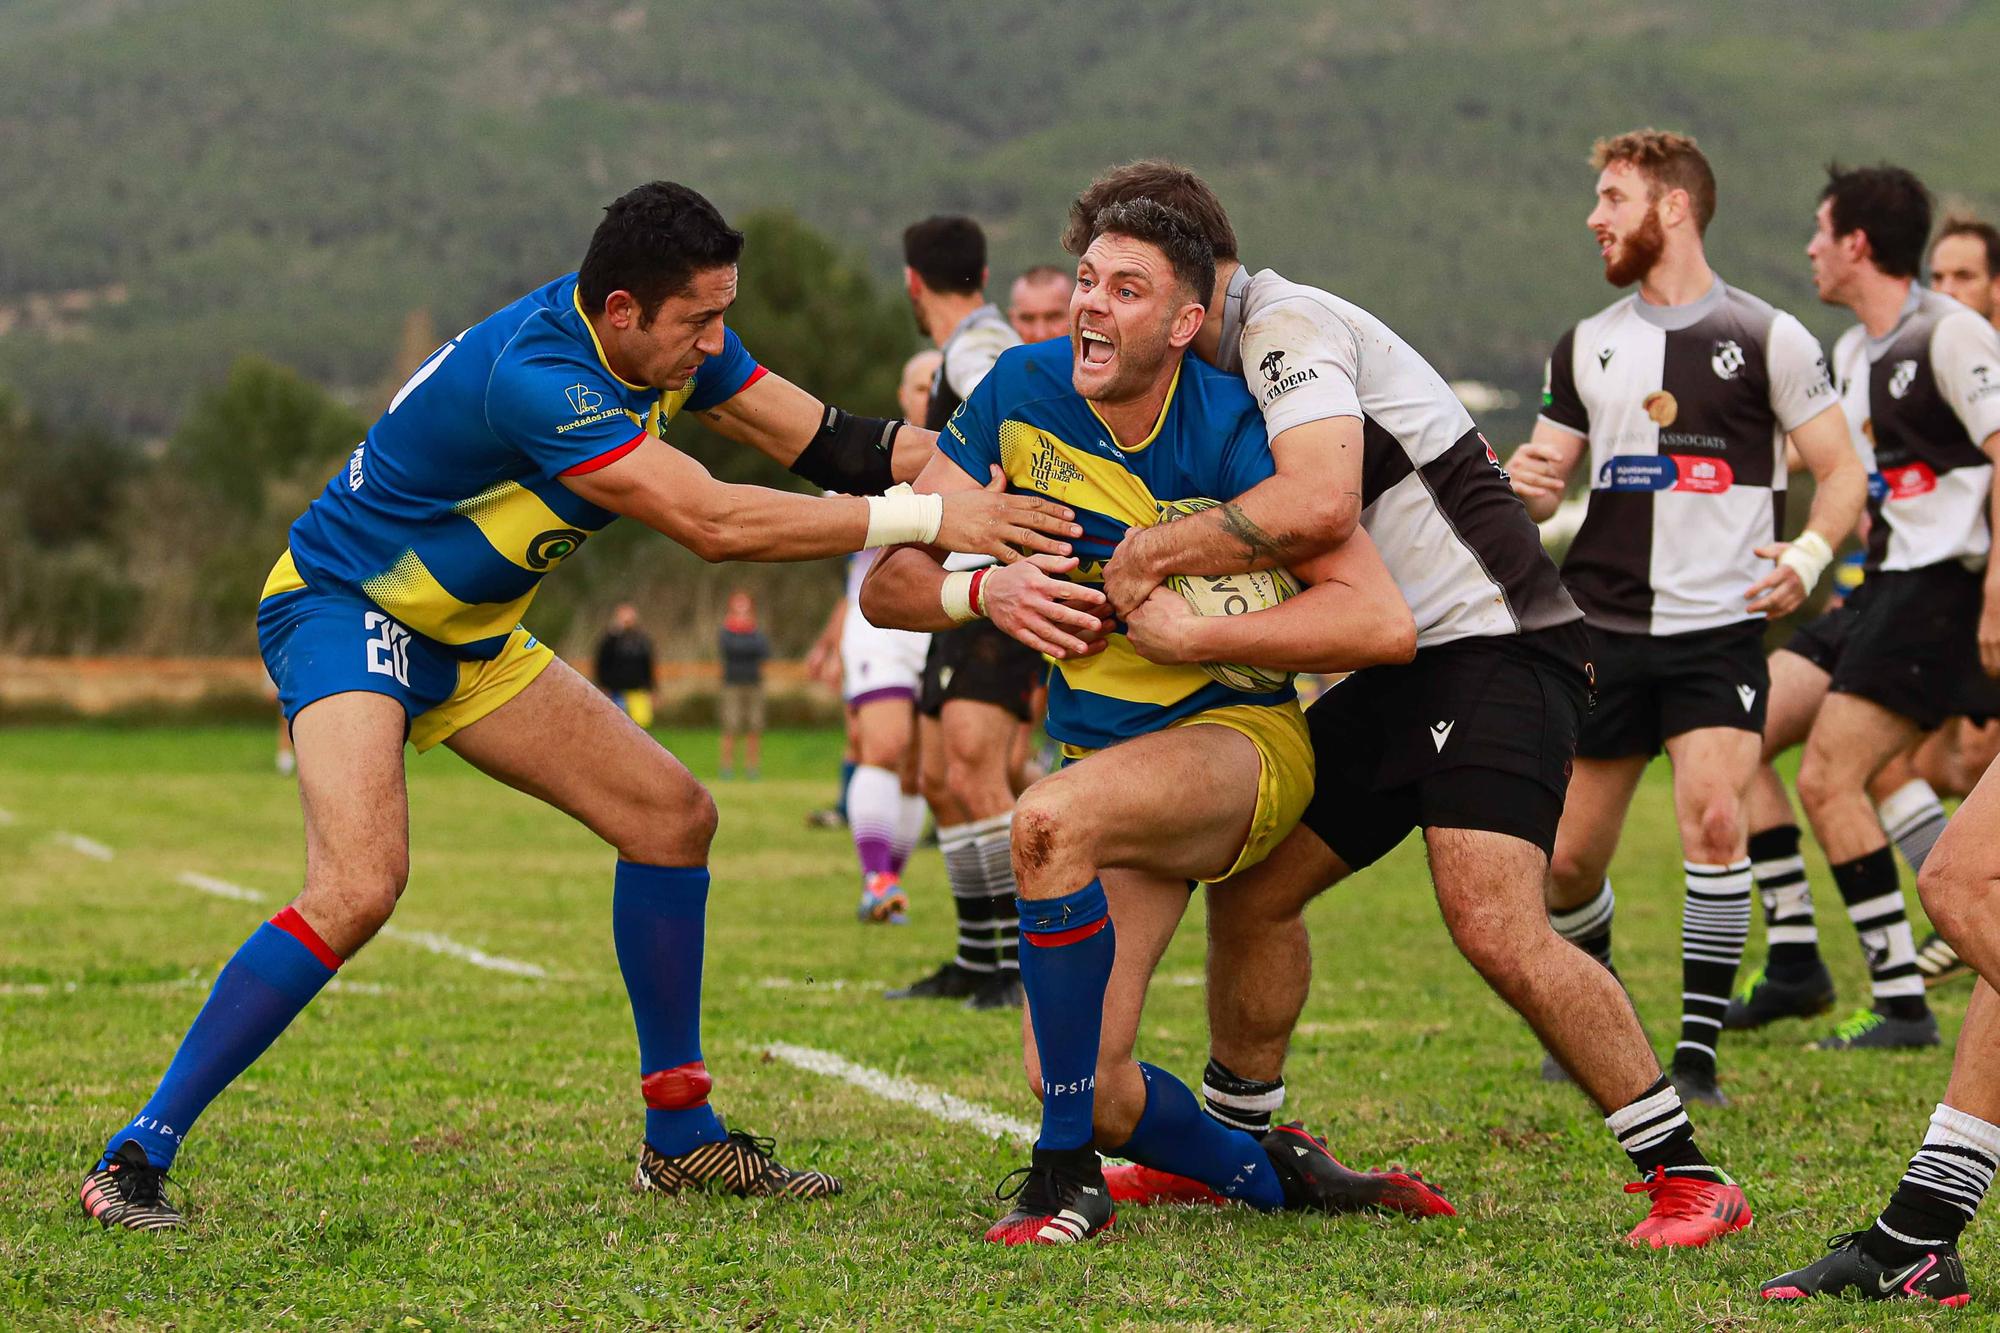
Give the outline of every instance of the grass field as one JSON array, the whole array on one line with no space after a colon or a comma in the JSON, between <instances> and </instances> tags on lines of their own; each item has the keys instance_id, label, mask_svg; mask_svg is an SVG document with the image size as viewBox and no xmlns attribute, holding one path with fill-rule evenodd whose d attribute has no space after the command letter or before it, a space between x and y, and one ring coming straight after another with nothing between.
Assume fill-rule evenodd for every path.
<instances>
[{"instance_id":1,"label":"grass field","mask_svg":"<svg viewBox=\"0 0 2000 1333\"><path fill-rule=\"evenodd\" d=\"M74 1187L108 1131L141 1105L225 957L297 884L303 854L292 784L271 774L265 730L0 730L0 1199L0 1327L491 1326L1542 1328L1884 1328L1930 1321L1885 1305L1763 1310L1757 1282L1816 1255L1826 1235L1866 1221L1905 1161L1942 1089L1967 990L1943 993L1944 1050L1873 1058L1806 1054L1800 1024L1732 1040L1723 1053L1732 1109L1698 1116L1705 1143L1749 1190L1757 1226L1704 1253L1636 1253L1617 1243L1644 1208L1618 1190L1630 1168L1579 1093L1538 1081L1539 1047L1450 948L1413 844L1313 907L1316 983L1291 1068L1291 1105L1350 1160L1415 1162L1455 1197L1463 1216L1440 1223L1126 1209L1110 1239L1068 1251L1005 1251L976 1242L995 1211L991 1187L1026 1155L1016 1144L772 1057L773 1044L809 1047L1031 1121L1012 1017L881 1003L875 992L929 970L953 935L936 852L913 862L913 926L863 929L852 920L852 856L843 834L805 831L801 815L831 794L838 739L829 733L774 736L763 782L717 784L723 818L709 928L706 1046L719 1106L735 1126L777 1136L784 1157L846 1175L849 1195L821 1206L636 1197L625 1190L639 1130L634 1037L610 946L610 854L560 816L486 781L445 751L412 763L414 874L394 924L205 1117L175 1169L192 1225L177 1237L103 1233L77 1210ZM1678 1013L1679 868L1661 769L1642 792L1617 862L1619 961L1659 1047L1670 1047ZM1198 911L1169 955L1143 1025L1142 1053L1188 1077L1206 1058ZM1846 1006L1866 995L1852 932L1816 860L1823 932ZM1973 1310L1939 1322L1979 1326L1989 1232L1972 1232ZM713 771L711 736L664 736L700 772Z\"/></svg>"}]
</instances>

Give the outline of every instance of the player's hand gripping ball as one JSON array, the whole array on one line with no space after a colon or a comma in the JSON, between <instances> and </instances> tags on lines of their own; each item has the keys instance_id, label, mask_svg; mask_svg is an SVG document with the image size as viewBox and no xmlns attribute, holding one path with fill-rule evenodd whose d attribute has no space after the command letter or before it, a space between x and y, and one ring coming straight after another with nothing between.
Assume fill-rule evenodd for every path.
<instances>
[{"instance_id":1,"label":"player's hand gripping ball","mask_svg":"<svg viewBox=\"0 0 2000 1333\"><path fill-rule=\"evenodd\" d=\"M1172 575L1167 581L1168 586L1181 595L1195 614L1203 617L1243 614L1276 606L1302 589L1293 575L1280 567L1268 570L1209 576ZM1214 679L1231 688L1250 693L1265 693L1283 688L1292 679L1292 673L1241 664L1203 663L1201 668ZM1199 498L1160 503L1160 522L1166 522L1219 505L1216 500Z\"/></svg>"}]
</instances>

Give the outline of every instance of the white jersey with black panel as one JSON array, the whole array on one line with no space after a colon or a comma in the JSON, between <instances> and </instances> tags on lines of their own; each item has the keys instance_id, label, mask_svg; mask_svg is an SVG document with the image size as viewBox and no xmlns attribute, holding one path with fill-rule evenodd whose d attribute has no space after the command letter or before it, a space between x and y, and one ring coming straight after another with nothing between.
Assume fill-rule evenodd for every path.
<instances>
[{"instance_id":1,"label":"white jersey with black panel","mask_svg":"<svg viewBox=\"0 0 2000 1333\"><path fill-rule=\"evenodd\" d=\"M1361 420L1364 441L1361 519L1414 615L1420 649L1465 638L1512 635L1574 622L1582 615L1563 587L1523 505L1513 493L1497 456L1442 377L1413 348L1371 313L1326 291L1290 281L1274 272L1237 268L1227 284L1219 361L1242 374L1260 405L1271 438L1302 424L1343 416Z\"/></svg>"}]
</instances>

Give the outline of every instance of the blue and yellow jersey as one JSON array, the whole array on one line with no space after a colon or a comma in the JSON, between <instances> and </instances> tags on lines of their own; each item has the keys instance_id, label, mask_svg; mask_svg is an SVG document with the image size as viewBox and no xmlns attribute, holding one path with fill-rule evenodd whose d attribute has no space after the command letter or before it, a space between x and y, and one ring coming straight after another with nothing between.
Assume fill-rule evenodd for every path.
<instances>
[{"instance_id":1,"label":"blue and yellow jersey","mask_svg":"<svg viewBox=\"0 0 2000 1333\"><path fill-rule=\"evenodd\" d=\"M290 530L289 554L272 573L265 596L302 586L358 592L407 627L476 660L495 657L522 616L542 578L617 516L578 497L559 478L606 465L661 429L681 410L706 410L732 397L763 373L730 330L722 354L705 362L685 387L671 392L629 383L613 373L578 301L574 274L547 284L480 322L435 352L410 378L343 467Z\"/></svg>"},{"instance_id":2,"label":"blue and yellow jersey","mask_svg":"<svg viewBox=\"0 0 2000 1333\"><path fill-rule=\"evenodd\" d=\"M1085 534L1072 542L1081 563L1069 579L1100 586L1103 567L1127 528L1159 522L1163 502L1200 498L1230 500L1275 473L1262 416L1240 377L1217 370L1191 356L1185 358L1153 431L1144 439L1121 447L1092 405L1071 387L1071 347L1068 338L1009 349L953 416L938 439L941 450L973 478L985 479L993 463L1003 466L1011 491L1047 497L1073 508ZM1292 688L1252 695L1219 684L1196 665L1162 666L1143 660L1122 633L1114 633L1101 654L1053 664L1046 730L1057 740L1089 750L1154 731L1193 714L1228 705L1281 705L1295 697Z\"/></svg>"}]
</instances>

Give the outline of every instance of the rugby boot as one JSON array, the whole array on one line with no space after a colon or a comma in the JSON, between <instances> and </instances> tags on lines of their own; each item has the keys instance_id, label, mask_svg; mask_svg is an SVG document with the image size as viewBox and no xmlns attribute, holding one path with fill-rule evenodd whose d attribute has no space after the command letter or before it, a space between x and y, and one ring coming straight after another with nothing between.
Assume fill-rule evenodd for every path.
<instances>
[{"instance_id":1,"label":"rugby boot","mask_svg":"<svg viewBox=\"0 0 2000 1333\"><path fill-rule=\"evenodd\" d=\"M1144 1206L1194 1204L1225 1206L1232 1201L1197 1180L1135 1163L1120 1163L1104 1167L1104 1176L1113 1202Z\"/></svg>"},{"instance_id":2,"label":"rugby boot","mask_svg":"<svg viewBox=\"0 0 2000 1333\"><path fill-rule=\"evenodd\" d=\"M152 1166L139 1144L128 1139L107 1159L85 1176L80 1192L82 1210L107 1228L115 1226L144 1231L178 1229L185 1225L182 1213L163 1196L167 1170Z\"/></svg>"},{"instance_id":3,"label":"rugby boot","mask_svg":"<svg viewBox=\"0 0 2000 1333\"><path fill-rule=\"evenodd\" d=\"M1425 1182L1421 1174L1397 1169L1359 1172L1345 1166L1331 1154L1324 1140L1307 1132L1300 1122L1274 1126L1260 1141L1279 1176L1287 1210L1345 1213L1367 1209L1398 1212L1414 1217L1453 1216L1456 1210L1439 1190Z\"/></svg>"},{"instance_id":4,"label":"rugby boot","mask_svg":"<svg viewBox=\"0 0 2000 1333\"><path fill-rule=\"evenodd\" d=\"M788 1168L775 1160L773 1139L730 1130L723 1140L702 1144L681 1155L668 1158L643 1141L631 1187L637 1192L677 1193L695 1188L743 1197L782 1197L809 1201L842 1193L842 1181L823 1172Z\"/></svg>"},{"instance_id":5,"label":"rugby boot","mask_svg":"<svg viewBox=\"0 0 2000 1333\"><path fill-rule=\"evenodd\" d=\"M1646 1193L1652 1198L1649 1213L1627 1236L1627 1242L1635 1246L1690 1248L1704 1246L1721 1236L1752 1225L1752 1213L1738 1185L1670 1174L1661 1166L1650 1179L1624 1185L1625 1193Z\"/></svg>"},{"instance_id":6,"label":"rugby boot","mask_svg":"<svg viewBox=\"0 0 2000 1333\"><path fill-rule=\"evenodd\" d=\"M995 1191L996 1199L1012 1200L1015 1206L985 1233L985 1242L1006 1245L1031 1244L1069 1245L1087 1240L1113 1226L1116 1211L1104 1180L1100 1159L1094 1149L1051 1150L1034 1148L1031 1165L1010 1174Z\"/></svg>"},{"instance_id":7,"label":"rugby boot","mask_svg":"<svg viewBox=\"0 0 2000 1333\"><path fill-rule=\"evenodd\" d=\"M1933 1302L1949 1308L1962 1308L1971 1302L1969 1288L1955 1244L1926 1250L1906 1263L1883 1264L1867 1253L1860 1243L1865 1231L1836 1235L1828 1243L1828 1253L1813 1263L1765 1282L1759 1290L1765 1300L1802 1300L1822 1296L1850 1296L1869 1301L1908 1299Z\"/></svg>"},{"instance_id":8,"label":"rugby boot","mask_svg":"<svg viewBox=\"0 0 2000 1333\"><path fill-rule=\"evenodd\" d=\"M994 972L965 1002L963 1008L976 1011L989 1011L1022 1008L1025 999L1023 986L1017 970L1006 969Z\"/></svg>"},{"instance_id":9,"label":"rugby boot","mask_svg":"<svg viewBox=\"0 0 2000 1333\"><path fill-rule=\"evenodd\" d=\"M1814 1049L1828 1051L1896 1049L1912 1049L1940 1045L1940 1033L1935 1015L1927 1009L1920 1018L1899 1018L1875 1009L1862 1009L1838 1025L1833 1033L1814 1044Z\"/></svg>"},{"instance_id":10,"label":"rugby boot","mask_svg":"<svg viewBox=\"0 0 2000 1333\"><path fill-rule=\"evenodd\" d=\"M877 872L866 877L857 910L857 919L864 923L907 925L908 897L902 890L897 876L888 872Z\"/></svg>"},{"instance_id":11,"label":"rugby boot","mask_svg":"<svg viewBox=\"0 0 2000 1333\"><path fill-rule=\"evenodd\" d=\"M965 968L953 960L943 964L932 974L910 985L884 992L884 998L890 1000L925 999L964 999L975 994L992 975Z\"/></svg>"},{"instance_id":12,"label":"rugby boot","mask_svg":"<svg viewBox=\"0 0 2000 1333\"><path fill-rule=\"evenodd\" d=\"M1799 979L1770 977L1764 967L1759 967L1746 978L1730 1001L1723 1020L1723 1028L1730 1030L1752 1030L1786 1018L1811 1018L1829 1011L1835 1002L1835 982L1822 961L1816 961L1812 971Z\"/></svg>"},{"instance_id":13,"label":"rugby boot","mask_svg":"<svg viewBox=\"0 0 2000 1333\"><path fill-rule=\"evenodd\" d=\"M1973 975L1973 969L1957 955L1955 949L1934 931L1916 949L1916 961L1919 974L1923 977L1926 988L1932 988L1956 979Z\"/></svg>"},{"instance_id":14,"label":"rugby boot","mask_svg":"<svg viewBox=\"0 0 2000 1333\"><path fill-rule=\"evenodd\" d=\"M1683 1103L1698 1102L1719 1107L1730 1106L1729 1099L1718 1086L1716 1069L1712 1061L1685 1058L1677 1054L1669 1071L1669 1079Z\"/></svg>"}]
</instances>

